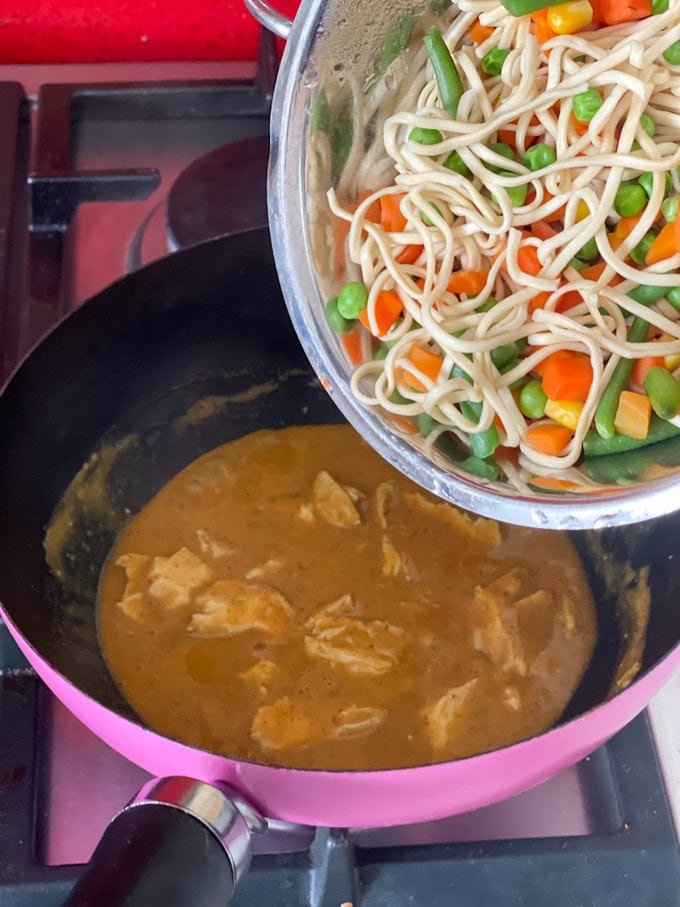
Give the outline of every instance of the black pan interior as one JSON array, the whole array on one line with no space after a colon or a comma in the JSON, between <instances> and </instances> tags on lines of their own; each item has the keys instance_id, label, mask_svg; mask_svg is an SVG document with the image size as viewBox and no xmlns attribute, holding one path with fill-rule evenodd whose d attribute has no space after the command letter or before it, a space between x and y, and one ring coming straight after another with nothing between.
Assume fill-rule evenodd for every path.
<instances>
[{"instance_id":1,"label":"black pan interior","mask_svg":"<svg viewBox=\"0 0 680 907\"><path fill-rule=\"evenodd\" d=\"M256 230L203 244L164 259L111 286L59 325L35 350L7 386L0 403L0 600L20 630L42 657L84 691L119 713L134 717L112 681L98 648L93 606L98 575L117 528L183 466L211 448L258 428L341 421L338 411L314 378L291 326L279 290L267 230ZM568 710L567 718L600 703L611 686L622 640L615 614L625 572L614 570L607 583L600 577L602 559L639 566L651 563L652 610L642 668L648 670L680 641L680 610L676 602L680 581L680 556L676 556L679 519L673 516L639 526L605 531L598 536L598 554L592 554L592 533L576 534L574 539L587 565L598 606L601 636L593 662ZM67 486L94 451L133 434L134 440L119 455L107 475L106 488L116 519L103 522L84 509L72 528L66 548L64 583L55 581L46 566L43 539L46 525ZM200 399L226 396L238 398L205 418L178 427L178 422Z\"/></svg>"}]
</instances>

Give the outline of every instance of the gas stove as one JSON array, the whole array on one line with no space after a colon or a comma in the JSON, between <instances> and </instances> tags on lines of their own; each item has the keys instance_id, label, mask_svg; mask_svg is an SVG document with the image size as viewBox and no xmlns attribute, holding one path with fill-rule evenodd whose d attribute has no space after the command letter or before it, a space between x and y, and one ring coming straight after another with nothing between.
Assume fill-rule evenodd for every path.
<instances>
[{"instance_id":1,"label":"gas stove","mask_svg":"<svg viewBox=\"0 0 680 907\"><path fill-rule=\"evenodd\" d=\"M269 105L276 69L275 43L265 34L257 63L134 64L0 67L0 380L52 324L112 281L150 261L214 236L266 224L265 180ZM591 757L529 792L475 812L430 823L382 829L287 829L272 821L269 832L256 840L253 867L232 901L237 905L323 907L423 904L546 907L680 905L680 674L656 697L649 709ZM0 624L0 906L60 905L110 820L149 778L92 735L43 687Z\"/></svg>"}]
</instances>

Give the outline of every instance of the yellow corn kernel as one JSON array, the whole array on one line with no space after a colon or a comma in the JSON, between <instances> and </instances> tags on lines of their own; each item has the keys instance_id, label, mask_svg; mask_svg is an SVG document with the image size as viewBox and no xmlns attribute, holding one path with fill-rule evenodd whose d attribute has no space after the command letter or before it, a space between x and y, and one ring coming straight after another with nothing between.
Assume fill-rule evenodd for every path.
<instances>
[{"instance_id":1,"label":"yellow corn kernel","mask_svg":"<svg viewBox=\"0 0 680 907\"><path fill-rule=\"evenodd\" d=\"M556 34L573 34L591 23L593 18L593 10L588 0L571 0L549 8L547 14L548 25Z\"/></svg>"},{"instance_id":2,"label":"yellow corn kernel","mask_svg":"<svg viewBox=\"0 0 680 907\"><path fill-rule=\"evenodd\" d=\"M549 418L572 431L576 429L584 404L579 401L555 401L548 399L545 408L545 415Z\"/></svg>"},{"instance_id":3,"label":"yellow corn kernel","mask_svg":"<svg viewBox=\"0 0 680 907\"><path fill-rule=\"evenodd\" d=\"M584 200L579 200L576 211L576 221L579 222L584 220L590 216L590 210L587 204Z\"/></svg>"},{"instance_id":4,"label":"yellow corn kernel","mask_svg":"<svg viewBox=\"0 0 680 907\"><path fill-rule=\"evenodd\" d=\"M672 354L664 356L664 366L670 371L675 371L680 365L680 353ZM664 343L677 341L677 338L669 334L663 333L654 341Z\"/></svg>"}]
</instances>

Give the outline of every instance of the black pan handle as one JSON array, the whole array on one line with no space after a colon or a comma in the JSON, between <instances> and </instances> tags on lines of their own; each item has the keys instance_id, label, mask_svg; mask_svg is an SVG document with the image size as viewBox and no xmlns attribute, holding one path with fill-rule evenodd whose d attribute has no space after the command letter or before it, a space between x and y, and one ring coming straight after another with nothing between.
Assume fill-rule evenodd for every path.
<instances>
[{"instance_id":1,"label":"black pan handle","mask_svg":"<svg viewBox=\"0 0 680 907\"><path fill-rule=\"evenodd\" d=\"M108 826L85 871L66 900L64 907L192 907L224 907L229 901L236 886L249 867L251 856L251 827L241 811L223 789L190 778L169 777L150 781L131 803L116 816Z\"/></svg>"}]
</instances>

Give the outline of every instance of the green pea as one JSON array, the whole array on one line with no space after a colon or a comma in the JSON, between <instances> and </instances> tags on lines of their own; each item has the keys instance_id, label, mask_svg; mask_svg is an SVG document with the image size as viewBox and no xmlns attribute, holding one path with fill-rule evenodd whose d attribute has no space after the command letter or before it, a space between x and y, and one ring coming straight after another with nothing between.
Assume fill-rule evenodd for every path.
<instances>
[{"instance_id":1,"label":"green pea","mask_svg":"<svg viewBox=\"0 0 680 907\"><path fill-rule=\"evenodd\" d=\"M518 400L520 412L529 419L538 419L543 417L545 413L545 407L548 399L539 380L533 379L528 381L520 391Z\"/></svg>"},{"instance_id":2,"label":"green pea","mask_svg":"<svg viewBox=\"0 0 680 907\"><path fill-rule=\"evenodd\" d=\"M410 404L414 401L410 399L401 394L396 388L390 396L390 401L395 404L401 405Z\"/></svg>"},{"instance_id":3,"label":"green pea","mask_svg":"<svg viewBox=\"0 0 680 907\"><path fill-rule=\"evenodd\" d=\"M343 334L348 332L354 326L354 320L346 319L340 312L338 308L338 298L336 297L328 301L326 308L326 316L330 326L336 333Z\"/></svg>"},{"instance_id":4,"label":"green pea","mask_svg":"<svg viewBox=\"0 0 680 907\"><path fill-rule=\"evenodd\" d=\"M630 181L622 183L616 193L614 201L614 208L617 214L621 217L628 217L637 215L643 210L647 202L647 195L643 187L636 183Z\"/></svg>"},{"instance_id":5,"label":"green pea","mask_svg":"<svg viewBox=\"0 0 680 907\"><path fill-rule=\"evenodd\" d=\"M640 266L643 266L648 252L657 235L656 231L649 231L643 238L638 245L633 248L630 252L630 255L633 261Z\"/></svg>"},{"instance_id":6,"label":"green pea","mask_svg":"<svg viewBox=\"0 0 680 907\"><path fill-rule=\"evenodd\" d=\"M510 160L514 160L514 153L512 148L504 143L498 142L490 145L488 149L495 153ZM495 173L500 173L502 168L492 163L485 163L486 168Z\"/></svg>"},{"instance_id":7,"label":"green pea","mask_svg":"<svg viewBox=\"0 0 680 907\"><path fill-rule=\"evenodd\" d=\"M575 57L574 58L574 62L583 63L585 63L587 59L585 55L579 55Z\"/></svg>"},{"instance_id":8,"label":"green pea","mask_svg":"<svg viewBox=\"0 0 680 907\"><path fill-rule=\"evenodd\" d=\"M680 286L676 286L668 289L665 295L666 300L676 309L680 310Z\"/></svg>"},{"instance_id":9,"label":"green pea","mask_svg":"<svg viewBox=\"0 0 680 907\"><path fill-rule=\"evenodd\" d=\"M516 208L525 204L528 188L526 184L523 184L518 186L509 186L505 188L512 206ZM518 175L507 171L500 170L498 175L510 177ZM492 192L491 199L495 204L499 204L496 196Z\"/></svg>"},{"instance_id":10,"label":"green pea","mask_svg":"<svg viewBox=\"0 0 680 907\"><path fill-rule=\"evenodd\" d=\"M652 0L651 6L652 10L652 15L658 15L667 12L669 8L669 0Z\"/></svg>"},{"instance_id":11,"label":"green pea","mask_svg":"<svg viewBox=\"0 0 680 907\"><path fill-rule=\"evenodd\" d=\"M458 151L454 150L447 157L443 164L444 167L465 177L470 177L471 173L469 168L462 159Z\"/></svg>"},{"instance_id":12,"label":"green pea","mask_svg":"<svg viewBox=\"0 0 680 907\"><path fill-rule=\"evenodd\" d=\"M474 310L479 313L484 313L488 311L496 305L497 301L494 297L490 296L479 306Z\"/></svg>"},{"instance_id":13,"label":"green pea","mask_svg":"<svg viewBox=\"0 0 680 907\"><path fill-rule=\"evenodd\" d=\"M587 262L593 261L599 254L599 252L595 238L591 237L583 247L579 251L577 257L581 260Z\"/></svg>"},{"instance_id":14,"label":"green pea","mask_svg":"<svg viewBox=\"0 0 680 907\"><path fill-rule=\"evenodd\" d=\"M510 49L494 48L485 54L481 62L482 71L490 75L500 75L505 61L510 52Z\"/></svg>"},{"instance_id":15,"label":"green pea","mask_svg":"<svg viewBox=\"0 0 680 907\"><path fill-rule=\"evenodd\" d=\"M364 285L358 282L350 282L343 287L337 299L337 306L339 314L346 319L356 319L365 308L368 300L368 291Z\"/></svg>"},{"instance_id":16,"label":"green pea","mask_svg":"<svg viewBox=\"0 0 680 907\"><path fill-rule=\"evenodd\" d=\"M590 122L594 116L601 107L603 103L602 97L596 89L589 89L572 97L572 108L575 118L580 122Z\"/></svg>"},{"instance_id":17,"label":"green pea","mask_svg":"<svg viewBox=\"0 0 680 907\"><path fill-rule=\"evenodd\" d=\"M384 360L387 356L389 352L389 346L382 342L376 350L373 355L373 360Z\"/></svg>"},{"instance_id":18,"label":"green pea","mask_svg":"<svg viewBox=\"0 0 680 907\"><path fill-rule=\"evenodd\" d=\"M640 125L643 130L648 136L653 138L655 134L656 130L656 125L654 119L648 114L643 114L640 119Z\"/></svg>"},{"instance_id":19,"label":"green pea","mask_svg":"<svg viewBox=\"0 0 680 907\"><path fill-rule=\"evenodd\" d=\"M579 272L583 270L588 267L588 263L577 258L572 258L568 264L568 267L573 268Z\"/></svg>"},{"instance_id":20,"label":"green pea","mask_svg":"<svg viewBox=\"0 0 680 907\"><path fill-rule=\"evenodd\" d=\"M671 65L680 65L680 39L669 46L663 53L663 58Z\"/></svg>"},{"instance_id":21,"label":"green pea","mask_svg":"<svg viewBox=\"0 0 680 907\"><path fill-rule=\"evenodd\" d=\"M653 182L654 178L652 173L643 173L638 179L638 183L644 190L647 196L650 198L653 190ZM665 183L664 192L666 196L672 189L672 179L670 173L666 172L664 176Z\"/></svg>"},{"instance_id":22,"label":"green pea","mask_svg":"<svg viewBox=\"0 0 680 907\"><path fill-rule=\"evenodd\" d=\"M409 134L409 140L425 145L432 145L440 143L443 141L442 133L437 129L414 127Z\"/></svg>"},{"instance_id":23,"label":"green pea","mask_svg":"<svg viewBox=\"0 0 680 907\"><path fill-rule=\"evenodd\" d=\"M678 213L678 196L672 196L663 200L661 208L662 213L666 221L670 223L675 221Z\"/></svg>"},{"instance_id":24,"label":"green pea","mask_svg":"<svg viewBox=\"0 0 680 907\"><path fill-rule=\"evenodd\" d=\"M556 153L548 144L540 143L529 148L525 153L522 161L525 167L532 171L538 171L556 162Z\"/></svg>"}]
</instances>

